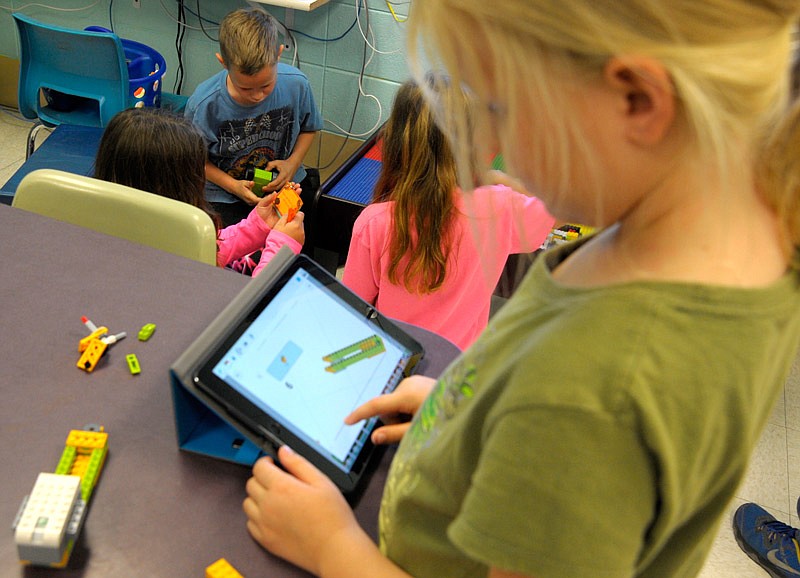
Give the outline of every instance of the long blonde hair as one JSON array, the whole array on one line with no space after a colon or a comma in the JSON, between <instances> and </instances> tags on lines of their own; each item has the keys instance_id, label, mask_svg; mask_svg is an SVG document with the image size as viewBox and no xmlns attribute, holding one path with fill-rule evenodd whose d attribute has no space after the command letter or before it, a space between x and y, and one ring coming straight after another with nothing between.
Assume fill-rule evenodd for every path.
<instances>
[{"instance_id":1,"label":"long blonde hair","mask_svg":"<svg viewBox=\"0 0 800 578\"><path fill-rule=\"evenodd\" d=\"M800 174L800 157L797 146L800 135L799 109L789 109L791 42L800 9L798 0L625 0L572 0L561 2L546 0L416 0L409 21L409 49L416 71L433 56L441 60L455 81L486 77L488 62L492 79L484 78L486 86L502 87L510 110L530 110L531 116L499 134L501 151L511 151L520 133L534 124L546 124L547 130L536 130L537 150L528 160L555 192L570 191L571 163L590 163L593 155L560 100L565 78L577 81L598 75L611 57L622 55L649 56L661 62L671 77L680 112L691 132L693 143L687 154L716 163L720 175L726 175L744 159L752 162L761 195L780 215L792 245L800 246L800 177L785 179L785 173ZM466 147L483 145L464 138L469 131L463 114L445 106L443 124L451 133L460 167L460 178L467 181L475 174L470 165L473 159L491 158L486 150L473 157ZM585 148L580 155L569 156L576 146Z\"/></svg>"},{"instance_id":2,"label":"long blonde hair","mask_svg":"<svg viewBox=\"0 0 800 578\"><path fill-rule=\"evenodd\" d=\"M382 169L373 196L373 202L393 201L392 224L388 248L390 262L388 270L389 280L396 285L403 284L410 293L430 293L439 288L445 280L452 239L451 231L455 213L454 195L457 184L456 164L448 139L436 124L433 112L424 97L421 87L415 81L407 81L398 89L389 119L382 134ZM446 79L429 74L424 81L428 88L438 92L445 89Z\"/></svg>"}]
</instances>

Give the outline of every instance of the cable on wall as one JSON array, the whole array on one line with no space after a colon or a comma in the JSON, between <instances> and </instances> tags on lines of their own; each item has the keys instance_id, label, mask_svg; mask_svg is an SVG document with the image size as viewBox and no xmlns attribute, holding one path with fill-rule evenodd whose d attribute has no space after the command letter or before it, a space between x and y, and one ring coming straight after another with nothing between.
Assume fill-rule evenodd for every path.
<instances>
[{"instance_id":1,"label":"cable on wall","mask_svg":"<svg viewBox=\"0 0 800 578\"><path fill-rule=\"evenodd\" d=\"M164 4L164 0L159 0L161 5L162 9L165 13L172 21L177 23L187 29L201 31L200 27L190 25L184 21L183 23L177 18L171 14L168 7ZM194 14L189 8L184 6L184 11L189 13ZM177 3L181 3L182 0L176 0ZM206 22L213 22L206 19Z\"/></svg>"},{"instance_id":2,"label":"cable on wall","mask_svg":"<svg viewBox=\"0 0 800 578\"><path fill-rule=\"evenodd\" d=\"M408 18L407 17L402 19L397 15L394 9L393 3L388 0L386 0L386 4L395 21L401 23L406 22ZM410 4L410 2L404 2L401 4L406 4ZM402 3L398 3L396 4L400 4Z\"/></svg>"},{"instance_id":3,"label":"cable on wall","mask_svg":"<svg viewBox=\"0 0 800 578\"><path fill-rule=\"evenodd\" d=\"M185 28L186 18L184 0L177 0L178 8L176 40L175 41L178 63L178 69L176 75L176 79L173 88L174 94L180 94L182 88L184 76L183 53L183 45L186 26Z\"/></svg>"},{"instance_id":4,"label":"cable on wall","mask_svg":"<svg viewBox=\"0 0 800 578\"><path fill-rule=\"evenodd\" d=\"M330 42L337 41L344 38L356 25L358 20L357 21L357 17L344 32L337 36L332 38L322 38L311 35L296 29L286 29L291 33L303 36L312 40L323 42Z\"/></svg>"},{"instance_id":5,"label":"cable on wall","mask_svg":"<svg viewBox=\"0 0 800 578\"><path fill-rule=\"evenodd\" d=\"M197 17L199 22L202 33L209 39L215 42L219 42L219 39L213 37L207 32L203 22L204 19L201 15L200 0L196 0L197 12L195 16Z\"/></svg>"},{"instance_id":6,"label":"cable on wall","mask_svg":"<svg viewBox=\"0 0 800 578\"><path fill-rule=\"evenodd\" d=\"M380 126L382 118L382 106L379 99L373 94L368 94L364 91L363 82L366 68L369 64L376 53L386 54L390 54L395 52L381 52L376 49L374 45L374 33L370 25L369 18L369 8L365 0L356 0L356 16L358 23L359 29L364 40L364 56L368 47L372 50L368 59L363 58L358 83L358 95L371 99L376 103L378 110L378 116L376 121L372 128L365 132L356 134L352 133L352 123L349 130L346 130L329 120L326 121L348 137L360 138L370 136ZM364 32L361 23L359 5L364 1L364 12L365 22L367 33ZM373 39L373 43L370 43L366 35L368 33ZM359 100L357 96L356 105L357 107Z\"/></svg>"},{"instance_id":7,"label":"cable on wall","mask_svg":"<svg viewBox=\"0 0 800 578\"><path fill-rule=\"evenodd\" d=\"M389 51L383 51L379 50L374 46L375 42L375 38L374 33L369 24L369 10L365 3L366 25L366 32L362 27L360 18L357 17L358 28L365 43L367 43L374 53L385 55L396 54L402 52L402 48L398 48L397 50ZM367 37L367 33L372 39L372 43ZM358 4L361 0L357 0Z\"/></svg>"},{"instance_id":8,"label":"cable on wall","mask_svg":"<svg viewBox=\"0 0 800 578\"><path fill-rule=\"evenodd\" d=\"M87 6L76 8L65 8L38 3L30 3L15 8L13 7L8 7L0 6L0 9L10 12L17 12L30 7L39 7L62 12L77 12L91 9L99 4L104 0L96 0L96 1Z\"/></svg>"},{"instance_id":9,"label":"cable on wall","mask_svg":"<svg viewBox=\"0 0 800 578\"><path fill-rule=\"evenodd\" d=\"M358 137L371 135L380 123L382 113L380 103L374 95L367 95L363 92L362 83L366 67L371 59L372 55L367 59L367 51L368 45L364 42L362 52L362 59L359 76L359 90L356 94L356 98L350 120L348 129L346 130L340 127L331 121L326 119L327 122L339 130L345 136L338 149L330 161L323 166L314 167L320 170L324 170L332 166L336 163L350 139ZM369 132L362 135L357 135L351 132L353 127L360 100L361 95L370 97L376 100L379 108L378 122ZM360 12L360 0L356 1L356 19L358 19ZM321 146L318 150L317 160L317 164L320 165L321 157ZM367 9L366 0L365 1L365 10ZM370 16L367 13L367 22Z\"/></svg>"}]
</instances>

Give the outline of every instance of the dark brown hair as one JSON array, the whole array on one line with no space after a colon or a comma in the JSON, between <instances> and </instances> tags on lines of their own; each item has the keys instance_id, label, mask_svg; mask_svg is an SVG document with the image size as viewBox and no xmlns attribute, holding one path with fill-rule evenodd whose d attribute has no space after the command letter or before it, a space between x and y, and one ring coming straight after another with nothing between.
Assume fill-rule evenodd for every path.
<instances>
[{"instance_id":1,"label":"dark brown hair","mask_svg":"<svg viewBox=\"0 0 800 578\"><path fill-rule=\"evenodd\" d=\"M189 120L161 109L149 108L134 108L124 110L113 117L103 133L95 161L95 177L188 203L205 211L212 219L219 231L221 220L205 198L205 166L207 151L205 141Z\"/></svg>"}]
</instances>

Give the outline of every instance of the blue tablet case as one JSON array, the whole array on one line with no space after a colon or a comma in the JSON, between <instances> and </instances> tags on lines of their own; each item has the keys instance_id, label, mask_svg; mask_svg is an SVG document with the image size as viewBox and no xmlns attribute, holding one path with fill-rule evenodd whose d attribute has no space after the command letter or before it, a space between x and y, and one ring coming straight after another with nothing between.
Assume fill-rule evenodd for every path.
<instances>
[{"instance_id":1,"label":"blue tablet case","mask_svg":"<svg viewBox=\"0 0 800 578\"><path fill-rule=\"evenodd\" d=\"M178 445L183 450L250 466L264 453L260 446L260 440L250 435L247 428L211 397L196 387L193 378L206 356L215 349L224 335L233 327L239 324L253 305L259 301L269 287L275 282L294 260L295 256L289 248L283 247L256 278L252 279L243 289L174 363L170 369L170 376Z\"/></svg>"}]
</instances>

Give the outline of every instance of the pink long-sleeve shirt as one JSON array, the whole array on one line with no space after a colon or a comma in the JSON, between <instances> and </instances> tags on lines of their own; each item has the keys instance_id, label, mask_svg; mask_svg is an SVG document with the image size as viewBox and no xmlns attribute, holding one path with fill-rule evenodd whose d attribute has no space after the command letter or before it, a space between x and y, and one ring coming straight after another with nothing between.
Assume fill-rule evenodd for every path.
<instances>
[{"instance_id":1,"label":"pink long-sleeve shirt","mask_svg":"<svg viewBox=\"0 0 800 578\"><path fill-rule=\"evenodd\" d=\"M287 245L295 254L299 254L303 245L291 237L282 232L271 229L258 214L256 209L253 209L246 219L219 231L218 239L217 266L225 266L233 261L260 249L262 253L259 262L251 274L256 277L283 245Z\"/></svg>"},{"instance_id":2,"label":"pink long-sleeve shirt","mask_svg":"<svg viewBox=\"0 0 800 578\"><path fill-rule=\"evenodd\" d=\"M401 284L397 285L389 282L388 269L390 262L388 248L392 219L393 201L368 205L356 220L343 276L343 283L386 316L425 328L446 338L463 349L467 348L488 324L491 298L509 255L534 251L540 247L555 222L539 199L521 194L505 186L497 185L478 188L468 195L456 190L456 207L458 216L454 223L453 248L449 254L444 283L437 291L422 295L411 293ZM408 257L404 257L400 265L401 272Z\"/></svg>"}]
</instances>

